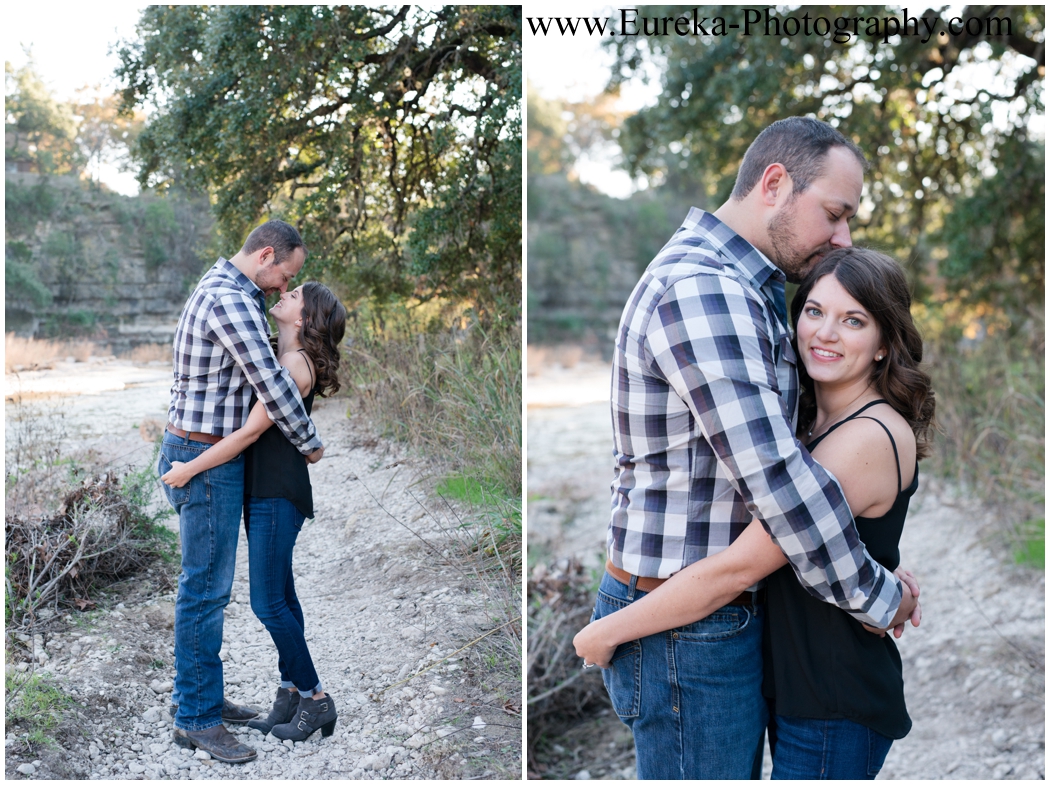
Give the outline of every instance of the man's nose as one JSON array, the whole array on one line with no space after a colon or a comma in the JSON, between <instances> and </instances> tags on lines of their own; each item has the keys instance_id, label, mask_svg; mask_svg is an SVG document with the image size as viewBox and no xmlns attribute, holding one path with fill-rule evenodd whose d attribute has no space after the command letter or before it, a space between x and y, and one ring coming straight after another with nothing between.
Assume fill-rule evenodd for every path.
<instances>
[{"instance_id":1,"label":"man's nose","mask_svg":"<svg viewBox=\"0 0 1050 785\"><path fill-rule=\"evenodd\" d=\"M837 225L834 233L829 244L836 248L848 248L852 247L851 235L848 223L842 219Z\"/></svg>"}]
</instances>

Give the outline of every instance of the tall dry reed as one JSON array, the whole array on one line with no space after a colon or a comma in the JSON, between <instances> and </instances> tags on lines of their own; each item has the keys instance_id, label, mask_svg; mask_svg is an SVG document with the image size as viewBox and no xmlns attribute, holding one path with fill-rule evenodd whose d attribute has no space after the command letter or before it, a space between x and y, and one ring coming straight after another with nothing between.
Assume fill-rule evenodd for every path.
<instances>
[{"instance_id":1,"label":"tall dry reed","mask_svg":"<svg viewBox=\"0 0 1050 785\"><path fill-rule=\"evenodd\" d=\"M9 373L18 368L31 369L45 366L54 361L72 357L79 362L84 362L99 350L94 342L83 339L66 341L30 338L18 336L14 333L5 333L5 372Z\"/></svg>"},{"instance_id":2,"label":"tall dry reed","mask_svg":"<svg viewBox=\"0 0 1050 785\"><path fill-rule=\"evenodd\" d=\"M926 358L936 394L938 434L930 464L936 474L955 480L960 488L998 510L1003 534L1020 546L1033 537L1042 538L1045 497L1045 364L1042 329L1017 336L999 332L969 345L950 339L933 340L927 347Z\"/></svg>"},{"instance_id":3,"label":"tall dry reed","mask_svg":"<svg viewBox=\"0 0 1050 785\"><path fill-rule=\"evenodd\" d=\"M394 437L404 441L447 466L452 472L462 471L508 497L521 496L522 372L520 333L516 328L497 335L489 334L476 324L464 329L450 328L428 331L405 312L386 319L382 331L370 326L354 333L347 365L354 397L363 413Z\"/></svg>"}]
</instances>

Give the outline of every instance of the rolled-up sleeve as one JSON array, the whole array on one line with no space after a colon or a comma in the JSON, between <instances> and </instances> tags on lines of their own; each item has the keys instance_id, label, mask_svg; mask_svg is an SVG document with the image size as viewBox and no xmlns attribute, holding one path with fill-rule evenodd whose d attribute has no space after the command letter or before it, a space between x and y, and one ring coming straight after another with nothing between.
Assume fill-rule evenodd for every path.
<instances>
[{"instance_id":1,"label":"rolled-up sleeve","mask_svg":"<svg viewBox=\"0 0 1050 785\"><path fill-rule=\"evenodd\" d=\"M646 348L653 372L665 379L691 410L703 434L751 513L759 519L788 559L802 585L811 594L852 614L858 621L886 628L899 606L902 590L896 577L870 557L860 539L848 505L836 480L809 456L794 437L775 373L774 346L762 303L738 282L718 274L699 274L674 282L657 303L646 332Z\"/></svg>"},{"instance_id":2,"label":"rolled-up sleeve","mask_svg":"<svg viewBox=\"0 0 1050 785\"><path fill-rule=\"evenodd\" d=\"M267 327L257 308L245 296L230 294L216 300L207 318L207 333L209 338L227 350L242 371L275 424L300 452L307 455L320 448L322 443L310 418L306 411L296 385L287 370L278 363L267 338Z\"/></svg>"}]
</instances>

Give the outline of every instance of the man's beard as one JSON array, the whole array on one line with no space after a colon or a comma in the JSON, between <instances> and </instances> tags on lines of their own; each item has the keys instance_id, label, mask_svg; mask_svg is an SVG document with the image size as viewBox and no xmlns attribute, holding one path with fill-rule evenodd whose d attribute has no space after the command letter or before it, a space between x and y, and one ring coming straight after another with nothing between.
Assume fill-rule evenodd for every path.
<instances>
[{"instance_id":1,"label":"man's beard","mask_svg":"<svg viewBox=\"0 0 1050 785\"><path fill-rule=\"evenodd\" d=\"M822 256L834 249L829 244L808 254L800 248L794 230L795 211L791 202L771 218L767 225L767 229L773 252L772 262L785 273L787 281L794 283L801 283L805 276L819 261Z\"/></svg>"}]
</instances>

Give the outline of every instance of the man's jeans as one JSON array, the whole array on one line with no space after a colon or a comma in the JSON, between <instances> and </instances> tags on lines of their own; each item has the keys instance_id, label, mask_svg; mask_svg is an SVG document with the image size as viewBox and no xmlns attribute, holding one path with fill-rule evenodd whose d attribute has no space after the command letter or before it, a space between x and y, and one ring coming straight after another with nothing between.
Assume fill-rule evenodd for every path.
<instances>
[{"instance_id":1,"label":"man's jeans","mask_svg":"<svg viewBox=\"0 0 1050 785\"><path fill-rule=\"evenodd\" d=\"M773 760L772 779L839 780L873 780L882 767L892 743L891 739L855 722L845 719L809 719L776 715L770 725L770 741Z\"/></svg>"},{"instance_id":2,"label":"man's jeans","mask_svg":"<svg viewBox=\"0 0 1050 785\"><path fill-rule=\"evenodd\" d=\"M308 697L322 689L304 637L304 616L295 592L292 570L293 549L306 517L289 501L282 498L262 498L252 496L244 513L249 552L251 609L269 632L278 651L281 686L285 688L296 687L302 696Z\"/></svg>"},{"instance_id":3,"label":"man's jeans","mask_svg":"<svg viewBox=\"0 0 1050 785\"><path fill-rule=\"evenodd\" d=\"M197 475L181 489L162 484L167 498L179 516L182 559L175 613L175 682L172 700L178 707L174 723L176 727L191 731L204 730L220 724L223 699L223 671L219 653L222 643L224 610L229 601L234 574L238 534L244 491L244 455ZM205 451L209 445L178 437L166 431L157 468L161 476L169 470L173 461L188 462Z\"/></svg>"},{"instance_id":4,"label":"man's jeans","mask_svg":"<svg viewBox=\"0 0 1050 785\"><path fill-rule=\"evenodd\" d=\"M603 677L618 717L631 728L635 740L638 778L643 779L760 779L764 732L769 713L762 692L762 607L727 605L700 622L618 646L610 668L603 670ZM593 618L602 618L630 604L646 593L623 584L606 574L603 578Z\"/></svg>"}]
</instances>

